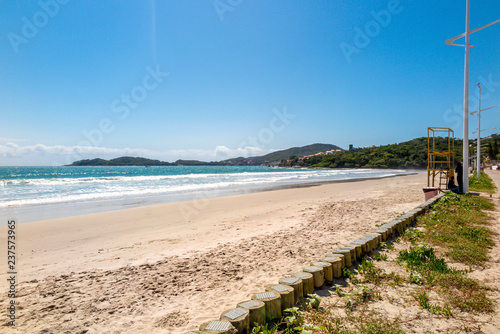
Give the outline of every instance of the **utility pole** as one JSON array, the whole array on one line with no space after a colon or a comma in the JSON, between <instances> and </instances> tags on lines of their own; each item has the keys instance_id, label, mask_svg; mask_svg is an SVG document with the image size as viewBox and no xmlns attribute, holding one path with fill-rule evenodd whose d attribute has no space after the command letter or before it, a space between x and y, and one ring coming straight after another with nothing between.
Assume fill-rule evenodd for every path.
<instances>
[{"instance_id":1,"label":"utility pole","mask_svg":"<svg viewBox=\"0 0 500 334\"><path fill-rule=\"evenodd\" d=\"M479 88L479 98L478 117L478 129L477 148L477 177L480 178L480 168L481 164L480 159L480 134L481 130L480 126L481 112L481 85L482 84L478 83L477 84Z\"/></svg>"},{"instance_id":2,"label":"utility pole","mask_svg":"<svg viewBox=\"0 0 500 334\"><path fill-rule=\"evenodd\" d=\"M468 192L469 188L469 170L468 172L469 164L469 139L468 135L469 123L469 82L469 35L500 22L500 19L470 31L469 29L470 15L470 0L466 0L466 32L462 34L449 39L445 43L449 45L461 46L465 47L464 86L464 97L463 142L463 184L464 192ZM465 45L454 44L455 40L463 37L465 37Z\"/></svg>"},{"instance_id":3,"label":"utility pole","mask_svg":"<svg viewBox=\"0 0 500 334\"><path fill-rule=\"evenodd\" d=\"M468 127L469 119L469 52L470 44L469 46L470 34L469 30L470 26L470 0L466 0L466 21L465 44L464 88L464 109L463 118L464 116L463 125L463 174L463 190L466 194L469 190L469 137L468 139L469 131Z\"/></svg>"}]
</instances>

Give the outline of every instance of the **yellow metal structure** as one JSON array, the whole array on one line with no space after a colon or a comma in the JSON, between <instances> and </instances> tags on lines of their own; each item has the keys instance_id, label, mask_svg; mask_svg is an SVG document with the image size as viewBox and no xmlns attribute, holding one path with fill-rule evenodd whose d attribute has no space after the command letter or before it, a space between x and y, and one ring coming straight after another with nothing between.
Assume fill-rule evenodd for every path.
<instances>
[{"instance_id":1,"label":"yellow metal structure","mask_svg":"<svg viewBox=\"0 0 500 334\"><path fill-rule=\"evenodd\" d=\"M454 163L455 159L454 146L454 131L449 128L429 127L428 130L428 154L427 177L427 187L438 187L442 190L447 188L449 177L454 175ZM447 141L447 145L438 150L436 140L437 137L444 137ZM435 180L436 176L439 176L439 185L435 186Z\"/></svg>"}]
</instances>

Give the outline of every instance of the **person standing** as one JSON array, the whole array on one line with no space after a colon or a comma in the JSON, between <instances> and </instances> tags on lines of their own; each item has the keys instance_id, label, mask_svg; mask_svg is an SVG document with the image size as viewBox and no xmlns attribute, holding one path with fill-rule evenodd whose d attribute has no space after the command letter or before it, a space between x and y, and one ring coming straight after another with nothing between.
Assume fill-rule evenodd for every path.
<instances>
[{"instance_id":1,"label":"person standing","mask_svg":"<svg viewBox=\"0 0 500 334\"><path fill-rule=\"evenodd\" d=\"M455 174L456 174L459 191L460 194L463 194L463 171L461 162L457 162L457 164L455 170Z\"/></svg>"}]
</instances>

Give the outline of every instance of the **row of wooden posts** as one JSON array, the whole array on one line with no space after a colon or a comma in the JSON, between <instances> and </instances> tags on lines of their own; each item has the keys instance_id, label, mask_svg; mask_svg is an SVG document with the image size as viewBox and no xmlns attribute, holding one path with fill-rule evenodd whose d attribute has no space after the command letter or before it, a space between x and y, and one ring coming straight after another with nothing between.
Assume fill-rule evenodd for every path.
<instances>
[{"instance_id":1,"label":"row of wooden posts","mask_svg":"<svg viewBox=\"0 0 500 334\"><path fill-rule=\"evenodd\" d=\"M414 223L417 216L425 213L433 203L441 197L443 193L430 199L412 210L388 223L377 228L373 233L369 233L355 241L323 257L320 261L312 262L310 266L303 268L303 272L297 273L282 279L278 283L266 286L264 292L253 294L251 300L243 302L237 304L236 308L225 311L221 314L220 319L208 322L201 325L198 330L188 332L187 334L233 334L237 333L248 334L255 325L260 325L281 319L283 310L293 307L299 299L313 293L315 289L320 289L326 284L333 284L334 279L342 277L342 268L349 268L365 254L369 254L378 247L380 243L403 233L407 227Z\"/></svg>"}]
</instances>

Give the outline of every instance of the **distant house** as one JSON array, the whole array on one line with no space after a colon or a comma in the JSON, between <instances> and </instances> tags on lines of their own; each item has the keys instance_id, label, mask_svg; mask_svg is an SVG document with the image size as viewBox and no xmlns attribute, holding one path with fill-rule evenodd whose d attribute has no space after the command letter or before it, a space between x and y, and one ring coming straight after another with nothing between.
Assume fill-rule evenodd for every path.
<instances>
[{"instance_id":1,"label":"distant house","mask_svg":"<svg viewBox=\"0 0 500 334\"><path fill-rule=\"evenodd\" d=\"M331 155L337 152L341 152L343 150L341 149L334 149L324 152L320 152L313 154L307 155L300 157L300 159L304 159L313 157L317 156L326 155Z\"/></svg>"}]
</instances>

